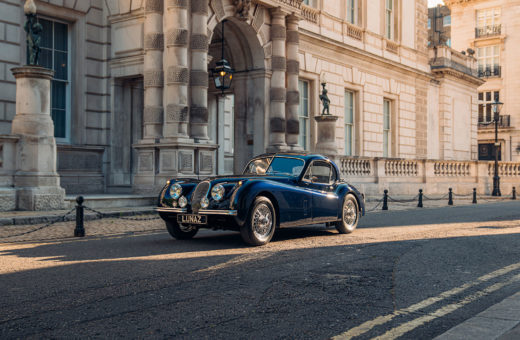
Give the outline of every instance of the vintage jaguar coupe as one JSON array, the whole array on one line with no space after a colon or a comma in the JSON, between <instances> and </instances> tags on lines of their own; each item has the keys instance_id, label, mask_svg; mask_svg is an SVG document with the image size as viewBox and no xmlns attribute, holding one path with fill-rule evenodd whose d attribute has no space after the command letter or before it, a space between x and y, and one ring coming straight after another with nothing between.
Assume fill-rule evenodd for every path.
<instances>
[{"instance_id":1,"label":"vintage jaguar coupe","mask_svg":"<svg viewBox=\"0 0 520 340\"><path fill-rule=\"evenodd\" d=\"M164 221L169 232L175 239L191 239L200 228L223 229L239 231L244 241L251 245L262 245L269 242L277 228L322 223L335 226L339 233L351 233L356 227L360 218L364 213L364 198L353 186L340 179L338 167L326 157L314 154L296 153L277 153L257 156L250 161L241 175L211 177L203 180L179 178L169 180L160 193L157 210Z\"/></svg>"}]
</instances>

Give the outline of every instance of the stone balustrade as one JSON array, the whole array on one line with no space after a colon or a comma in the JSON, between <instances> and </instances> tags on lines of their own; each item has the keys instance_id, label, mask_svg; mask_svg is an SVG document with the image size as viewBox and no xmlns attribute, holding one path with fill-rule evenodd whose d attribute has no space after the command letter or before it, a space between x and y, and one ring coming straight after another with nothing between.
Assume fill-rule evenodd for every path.
<instances>
[{"instance_id":1,"label":"stone balustrade","mask_svg":"<svg viewBox=\"0 0 520 340\"><path fill-rule=\"evenodd\" d=\"M481 195L490 195L492 191L494 170L494 161L462 161L440 160L415 160L376 158L367 158L338 156L335 163L340 167L341 177L354 185L368 196L380 197L384 189L389 189L393 195L416 195L419 189L423 189L425 193L433 195L447 193L450 186L456 194L470 194L475 187ZM506 162L499 162L499 174L501 178L501 190L504 195L510 195L513 186L520 190L520 163Z\"/></svg>"},{"instance_id":2,"label":"stone balustrade","mask_svg":"<svg viewBox=\"0 0 520 340\"><path fill-rule=\"evenodd\" d=\"M499 166L498 170L499 176L512 177L520 177L520 163L506 162L499 162ZM494 162L492 162L488 164L488 175L493 177L494 173Z\"/></svg>"},{"instance_id":3,"label":"stone balustrade","mask_svg":"<svg viewBox=\"0 0 520 340\"><path fill-rule=\"evenodd\" d=\"M354 39L361 41L363 41L363 32L364 34L363 28L357 26L349 23L345 22L344 34Z\"/></svg>"},{"instance_id":4,"label":"stone balustrade","mask_svg":"<svg viewBox=\"0 0 520 340\"><path fill-rule=\"evenodd\" d=\"M390 52L396 54L398 54L399 50L399 44L390 40L386 40L385 38L385 49Z\"/></svg>"},{"instance_id":5,"label":"stone balustrade","mask_svg":"<svg viewBox=\"0 0 520 340\"><path fill-rule=\"evenodd\" d=\"M315 8L306 5L302 5L301 8L301 14L304 20L317 24L318 24L319 14L319 10Z\"/></svg>"},{"instance_id":6,"label":"stone balustrade","mask_svg":"<svg viewBox=\"0 0 520 340\"><path fill-rule=\"evenodd\" d=\"M409 177L414 176L412 177L418 176L418 161L414 160L385 160L384 163L385 175L393 177Z\"/></svg>"},{"instance_id":7,"label":"stone balustrade","mask_svg":"<svg viewBox=\"0 0 520 340\"><path fill-rule=\"evenodd\" d=\"M470 176L470 170L471 164L470 162L448 161L434 161L434 176L439 177L445 176L446 177L461 177Z\"/></svg>"}]
</instances>

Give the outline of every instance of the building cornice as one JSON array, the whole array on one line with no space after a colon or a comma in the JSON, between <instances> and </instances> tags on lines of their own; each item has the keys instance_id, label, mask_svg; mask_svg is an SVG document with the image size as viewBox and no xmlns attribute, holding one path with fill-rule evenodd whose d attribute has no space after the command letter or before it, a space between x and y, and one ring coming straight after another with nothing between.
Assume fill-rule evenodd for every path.
<instances>
[{"instance_id":1,"label":"building cornice","mask_svg":"<svg viewBox=\"0 0 520 340\"><path fill-rule=\"evenodd\" d=\"M479 86L486 82L480 78L479 78L449 67L432 67L432 72L436 78L442 78L448 76L456 78L462 80L471 84Z\"/></svg>"}]
</instances>

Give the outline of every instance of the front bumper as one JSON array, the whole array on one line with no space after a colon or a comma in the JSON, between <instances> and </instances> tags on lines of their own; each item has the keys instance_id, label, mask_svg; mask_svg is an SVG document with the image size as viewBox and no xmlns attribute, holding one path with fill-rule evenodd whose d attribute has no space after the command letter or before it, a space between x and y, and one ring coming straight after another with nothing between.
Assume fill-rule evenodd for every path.
<instances>
[{"instance_id":1,"label":"front bumper","mask_svg":"<svg viewBox=\"0 0 520 340\"><path fill-rule=\"evenodd\" d=\"M237 216L237 210L216 210L204 209L200 209L197 214L212 215L216 215L233 216ZM154 209L159 212L180 213L188 213L188 212L187 208L175 208L161 207Z\"/></svg>"}]
</instances>

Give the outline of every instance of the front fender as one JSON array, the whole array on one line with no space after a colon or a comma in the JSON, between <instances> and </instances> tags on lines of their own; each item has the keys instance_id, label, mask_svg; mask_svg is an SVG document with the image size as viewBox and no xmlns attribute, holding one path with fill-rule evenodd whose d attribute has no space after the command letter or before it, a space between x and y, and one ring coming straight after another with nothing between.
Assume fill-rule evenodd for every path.
<instances>
[{"instance_id":1,"label":"front fender","mask_svg":"<svg viewBox=\"0 0 520 340\"><path fill-rule=\"evenodd\" d=\"M266 181L254 180L248 180L238 188L235 196L232 202L232 207L237 210L237 214L235 218L236 221L239 226L243 226L245 223L250 209L258 195L262 193L274 202L272 202L276 210L277 201L276 192L271 189L276 188L274 184Z\"/></svg>"}]
</instances>

